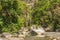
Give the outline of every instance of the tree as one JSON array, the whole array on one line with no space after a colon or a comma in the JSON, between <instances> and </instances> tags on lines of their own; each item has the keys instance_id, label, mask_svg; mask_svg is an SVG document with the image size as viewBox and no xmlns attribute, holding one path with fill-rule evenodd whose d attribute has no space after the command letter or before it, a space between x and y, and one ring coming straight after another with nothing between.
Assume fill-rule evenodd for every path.
<instances>
[{"instance_id":1,"label":"tree","mask_svg":"<svg viewBox=\"0 0 60 40\"><path fill-rule=\"evenodd\" d=\"M0 15L1 22L0 23L2 27L1 26L1 31L6 32L17 32L24 24L24 15L23 11L26 9L26 5L23 1L19 0L0 0L0 13L1 17Z\"/></svg>"},{"instance_id":2,"label":"tree","mask_svg":"<svg viewBox=\"0 0 60 40\"><path fill-rule=\"evenodd\" d=\"M36 2L33 9L32 10L32 23L35 24L40 25L45 28L46 27L52 26L50 27L54 28L52 29L56 31L56 29L58 28L57 24L58 25L60 21L59 22L60 18L58 16L59 12L58 14L57 10L54 9L58 9L57 8L60 3L59 4L60 0L44 0L46 1L42 0L38 0L38 2ZM55 10L55 11L54 12L54 10ZM59 16L60 16L60 15L59 14Z\"/></svg>"}]
</instances>

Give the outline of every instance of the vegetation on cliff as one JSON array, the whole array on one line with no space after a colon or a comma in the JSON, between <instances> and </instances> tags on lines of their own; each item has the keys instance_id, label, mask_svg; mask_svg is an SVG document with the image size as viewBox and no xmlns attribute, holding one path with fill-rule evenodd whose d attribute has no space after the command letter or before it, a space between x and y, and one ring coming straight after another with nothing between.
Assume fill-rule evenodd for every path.
<instances>
[{"instance_id":1,"label":"vegetation on cliff","mask_svg":"<svg viewBox=\"0 0 60 40\"><path fill-rule=\"evenodd\" d=\"M48 27L52 27L53 31L56 31L56 29L60 28L60 11L59 13L60 9L60 0L41 0L35 1L33 7L30 8L28 5L25 4L27 3L21 0L0 0L0 32L10 32L15 33L13 32L18 32L18 29L19 31L21 27L29 27L34 24L36 25L40 25L45 28Z\"/></svg>"}]
</instances>

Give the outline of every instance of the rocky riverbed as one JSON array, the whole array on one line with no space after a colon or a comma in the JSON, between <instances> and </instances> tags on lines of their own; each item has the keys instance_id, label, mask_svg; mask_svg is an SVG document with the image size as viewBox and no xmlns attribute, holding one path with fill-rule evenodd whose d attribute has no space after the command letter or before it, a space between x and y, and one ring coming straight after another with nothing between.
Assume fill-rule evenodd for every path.
<instances>
[{"instance_id":1,"label":"rocky riverbed","mask_svg":"<svg viewBox=\"0 0 60 40\"><path fill-rule=\"evenodd\" d=\"M29 35L30 36L19 35L21 36L17 35L13 35L5 33L4 36L2 33L0 36L0 40L60 40L60 35L59 37L60 33L54 32L45 32L45 34L43 35L37 35L33 36Z\"/></svg>"},{"instance_id":2,"label":"rocky riverbed","mask_svg":"<svg viewBox=\"0 0 60 40\"><path fill-rule=\"evenodd\" d=\"M45 37L40 37L32 36L28 36L30 37L20 38L13 37L9 38L0 38L0 40L59 40L55 38Z\"/></svg>"},{"instance_id":3,"label":"rocky riverbed","mask_svg":"<svg viewBox=\"0 0 60 40\"><path fill-rule=\"evenodd\" d=\"M17 33L12 34L8 33L5 32L5 33L0 34L0 40L60 40L60 33L58 32L45 32L43 28L37 28L37 29L34 27L33 27L29 30L25 28L23 28Z\"/></svg>"}]
</instances>

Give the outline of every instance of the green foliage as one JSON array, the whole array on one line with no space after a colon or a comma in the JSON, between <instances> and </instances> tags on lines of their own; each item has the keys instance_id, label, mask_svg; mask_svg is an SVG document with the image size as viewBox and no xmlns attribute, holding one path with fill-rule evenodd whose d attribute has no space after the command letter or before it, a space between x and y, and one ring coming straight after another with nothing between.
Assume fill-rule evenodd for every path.
<instances>
[{"instance_id":1,"label":"green foliage","mask_svg":"<svg viewBox=\"0 0 60 40\"><path fill-rule=\"evenodd\" d=\"M40 25L45 28L46 27L52 27L54 31L56 27L57 28L60 28L60 14L59 10L60 6L59 8L60 4L60 0L37 0L39 1L35 2L35 5L31 8L28 6L27 6L25 2L21 0L0 0L0 32L8 32L13 33L18 31L19 29L20 31L20 28L25 26L28 27L26 26L30 27L28 26L30 23L30 21L32 25L33 24Z\"/></svg>"},{"instance_id":2,"label":"green foliage","mask_svg":"<svg viewBox=\"0 0 60 40\"><path fill-rule=\"evenodd\" d=\"M5 32L17 32L20 28L21 27L24 25L24 18L23 14L24 16L23 12L26 8L26 6L25 2L18 0L0 0L0 24L1 30L0 31ZM19 17L18 18L18 16L19 16ZM21 16L22 16L22 17L21 18Z\"/></svg>"},{"instance_id":3,"label":"green foliage","mask_svg":"<svg viewBox=\"0 0 60 40\"><path fill-rule=\"evenodd\" d=\"M35 3L34 8L32 9L32 19L33 21L32 22L33 24L37 24L43 26L43 27L49 27L50 24L54 31L54 29L58 28L58 25L60 25L60 21L59 20L60 20L60 18L59 18L60 17L60 14L58 18L58 15L59 14L57 10L58 10L57 7L60 7L58 6L60 4L60 0L46 0L44 1L44 0L38 0L38 2ZM57 9L57 10L56 10ZM55 11L54 11L55 10Z\"/></svg>"}]
</instances>

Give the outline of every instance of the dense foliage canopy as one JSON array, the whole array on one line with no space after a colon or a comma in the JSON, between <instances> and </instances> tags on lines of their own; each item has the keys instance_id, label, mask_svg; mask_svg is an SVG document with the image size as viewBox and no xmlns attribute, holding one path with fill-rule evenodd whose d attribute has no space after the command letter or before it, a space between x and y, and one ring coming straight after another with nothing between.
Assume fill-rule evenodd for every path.
<instances>
[{"instance_id":1,"label":"dense foliage canopy","mask_svg":"<svg viewBox=\"0 0 60 40\"><path fill-rule=\"evenodd\" d=\"M25 4L27 3L21 0L0 0L0 32L18 32L16 31L20 30L21 27L29 27L30 25L31 23L31 25L35 24L36 25L40 25L45 28L48 27L52 27L54 32L55 31L57 31L54 29L60 28L60 11L59 13L60 9L60 0L41 0L35 1L33 7L30 8L28 5Z\"/></svg>"},{"instance_id":2,"label":"dense foliage canopy","mask_svg":"<svg viewBox=\"0 0 60 40\"><path fill-rule=\"evenodd\" d=\"M25 3L19 0L0 0L0 31L3 32L14 32L15 30L15 32L19 30L22 25L23 27L24 19L24 13L23 13L26 8L27 7Z\"/></svg>"},{"instance_id":3,"label":"dense foliage canopy","mask_svg":"<svg viewBox=\"0 0 60 40\"><path fill-rule=\"evenodd\" d=\"M44 0L46 1L42 0L38 0L38 3L37 1L33 9L32 16L32 20L35 20L31 22L33 22L33 24L35 24L40 25L45 28L48 27L52 27L54 32L55 31L56 31L57 28L60 28L60 11L59 13L60 9L59 11L60 5L60 0Z\"/></svg>"}]
</instances>

